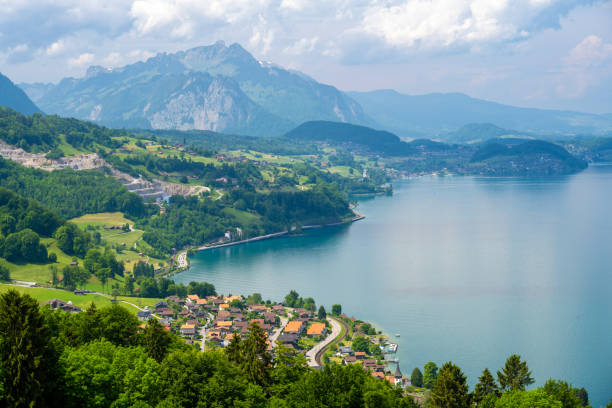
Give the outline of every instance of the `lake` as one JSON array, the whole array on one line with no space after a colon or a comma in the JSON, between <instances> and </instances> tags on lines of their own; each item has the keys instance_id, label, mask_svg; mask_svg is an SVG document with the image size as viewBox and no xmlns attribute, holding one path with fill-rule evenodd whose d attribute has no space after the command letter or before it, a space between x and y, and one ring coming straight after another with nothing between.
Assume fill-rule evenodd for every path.
<instances>
[{"instance_id":1,"label":"lake","mask_svg":"<svg viewBox=\"0 0 612 408\"><path fill-rule=\"evenodd\" d=\"M176 276L177 282L206 281L214 283L219 293L248 294L259 291L265 298L279 301L293 288L304 297L310 296L330 310L332 303L340 303L347 314L373 323L399 343L398 355L403 373L409 376L414 366L422 367L430 359L439 365L450 360L462 368L472 387L485 366L495 373L511 353L518 353L526 360L539 386L549 378L560 378L587 389L594 407L604 406L612 397L612 171L612 166L593 166L578 175L542 179L536 178L425 177L394 182L394 195L359 200L358 211L368 218L348 226L319 229L298 237L282 238L203 252L192 258L192 268Z\"/></svg>"}]
</instances>

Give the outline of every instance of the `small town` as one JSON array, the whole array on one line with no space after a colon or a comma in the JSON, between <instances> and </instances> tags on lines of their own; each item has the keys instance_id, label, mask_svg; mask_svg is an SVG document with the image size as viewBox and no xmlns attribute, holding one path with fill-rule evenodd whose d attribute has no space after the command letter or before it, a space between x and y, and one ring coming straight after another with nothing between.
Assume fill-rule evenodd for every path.
<instances>
[{"instance_id":1,"label":"small town","mask_svg":"<svg viewBox=\"0 0 612 408\"><path fill-rule=\"evenodd\" d=\"M387 336L377 331L369 323L358 320L343 313L333 313L327 314L321 305L318 313L304 308L289 307L281 303L253 303L252 300L262 300L258 293L246 298L240 295L199 297L195 293L183 298L173 295L163 301L159 301L151 308L147 307L137 313L143 329L147 320L154 318L159 319L167 331L171 331L184 338L185 342L202 351L227 347L234 336L246 336L253 325L257 325L268 334L268 351L272 352L277 345L282 345L305 355L311 368L319 368L326 363L333 362L343 364L359 364L374 377L402 387L410 386L410 379L401 374L398 359L390 358L397 350L397 344L390 343ZM341 312L340 305L334 305L334 312ZM51 308L59 307L55 299L55 304L50 304ZM74 311L74 306L67 305L68 309Z\"/></svg>"}]
</instances>

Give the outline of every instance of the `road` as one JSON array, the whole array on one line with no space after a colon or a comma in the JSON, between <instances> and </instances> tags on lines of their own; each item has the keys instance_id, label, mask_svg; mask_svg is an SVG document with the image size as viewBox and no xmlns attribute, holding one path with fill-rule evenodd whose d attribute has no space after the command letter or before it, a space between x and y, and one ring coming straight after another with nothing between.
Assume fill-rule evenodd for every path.
<instances>
[{"instance_id":1,"label":"road","mask_svg":"<svg viewBox=\"0 0 612 408\"><path fill-rule=\"evenodd\" d=\"M327 317L327 321L331 324L332 328L331 334L327 338L316 345L311 349L307 351L306 356L307 357L309 366L316 367L320 365L317 361L316 357L322 350L339 336L342 330L342 327L339 322L335 319Z\"/></svg>"},{"instance_id":2,"label":"road","mask_svg":"<svg viewBox=\"0 0 612 408\"><path fill-rule=\"evenodd\" d=\"M206 333L206 329L204 324L201 329L200 334L202 338L201 343L201 352L203 352L205 351Z\"/></svg>"},{"instance_id":3,"label":"road","mask_svg":"<svg viewBox=\"0 0 612 408\"><path fill-rule=\"evenodd\" d=\"M270 336L270 340L272 348L276 347L276 341L284 329L287 324L289 320L289 319L284 317L280 317L281 322L280 327L276 329L272 335Z\"/></svg>"}]
</instances>

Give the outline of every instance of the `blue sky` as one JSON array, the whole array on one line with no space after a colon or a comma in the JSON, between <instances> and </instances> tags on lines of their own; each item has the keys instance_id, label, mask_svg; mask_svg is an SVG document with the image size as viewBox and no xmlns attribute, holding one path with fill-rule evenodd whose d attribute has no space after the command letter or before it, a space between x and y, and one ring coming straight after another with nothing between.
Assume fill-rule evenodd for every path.
<instances>
[{"instance_id":1,"label":"blue sky","mask_svg":"<svg viewBox=\"0 0 612 408\"><path fill-rule=\"evenodd\" d=\"M82 76L89 65L119 66L145 59L159 52L172 52L221 40L240 43L257 58L302 71L320 81L347 90L367 90L390 88L409 94L436 92L463 92L472 96L520 106L567 109L601 113L612 113L612 1L526 0L327 0L93 0L0 0L0 70L16 82L54 82L68 76Z\"/></svg>"}]
</instances>

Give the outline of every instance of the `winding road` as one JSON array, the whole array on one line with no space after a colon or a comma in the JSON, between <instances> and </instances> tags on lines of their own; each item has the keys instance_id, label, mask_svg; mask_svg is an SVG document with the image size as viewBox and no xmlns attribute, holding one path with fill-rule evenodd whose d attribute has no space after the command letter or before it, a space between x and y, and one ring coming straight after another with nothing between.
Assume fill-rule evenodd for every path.
<instances>
[{"instance_id":1,"label":"winding road","mask_svg":"<svg viewBox=\"0 0 612 408\"><path fill-rule=\"evenodd\" d=\"M331 317L327 317L327 321L331 324L332 328L331 334L324 340L316 345L311 349L306 352L306 358L307 356L309 366L313 367L317 367L321 365L320 356L326 347L331 343L339 336L342 331L341 323L337 320Z\"/></svg>"}]
</instances>

